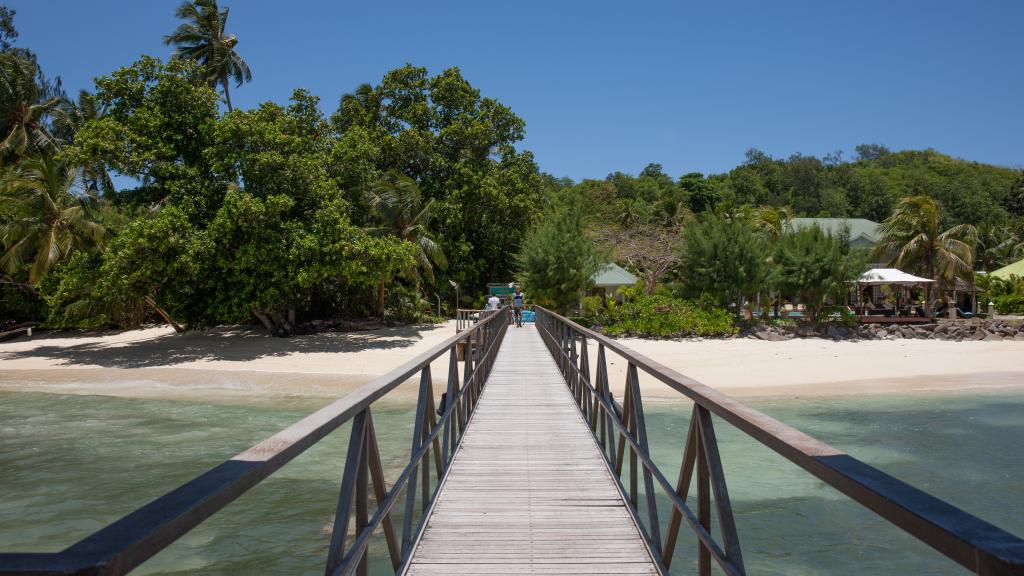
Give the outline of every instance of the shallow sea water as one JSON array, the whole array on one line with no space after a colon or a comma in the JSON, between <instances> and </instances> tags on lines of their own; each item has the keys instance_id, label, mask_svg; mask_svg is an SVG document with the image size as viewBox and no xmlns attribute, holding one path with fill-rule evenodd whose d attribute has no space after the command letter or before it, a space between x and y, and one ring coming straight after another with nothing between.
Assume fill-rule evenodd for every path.
<instances>
[{"instance_id":1,"label":"shallow sea water","mask_svg":"<svg viewBox=\"0 0 1024 576\"><path fill-rule=\"evenodd\" d=\"M324 402L296 399L272 407L0 391L0 552L59 550L308 414ZM1024 530L1024 392L992 394L931 394L751 399L747 403L860 459L1020 536ZM715 423L747 568L750 574L961 574L965 571L718 419ZM138 574L322 574L329 528L337 498L347 436L345 426L144 565ZM683 403L649 401L646 406L653 456L670 478L676 477L691 407ZM373 410L387 477L393 479L408 457L413 405L392 403ZM681 537L672 572L691 573L695 547L693 537ZM387 572L382 537L373 541L373 573ZM669 506L661 501L662 518Z\"/></svg>"}]
</instances>

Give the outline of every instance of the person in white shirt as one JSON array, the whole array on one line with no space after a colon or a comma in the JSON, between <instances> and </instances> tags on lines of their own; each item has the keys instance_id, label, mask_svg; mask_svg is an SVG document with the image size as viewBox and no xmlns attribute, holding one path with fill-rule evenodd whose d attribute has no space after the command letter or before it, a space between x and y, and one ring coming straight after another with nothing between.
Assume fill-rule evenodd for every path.
<instances>
[{"instance_id":1,"label":"person in white shirt","mask_svg":"<svg viewBox=\"0 0 1024 576\"><path fill-rule=\"evenodd\" d=\"M488 299L486 305L485 310L497 310L499 306L499 300L497 296L492 294Z\"/></svg>"}]
</instances>

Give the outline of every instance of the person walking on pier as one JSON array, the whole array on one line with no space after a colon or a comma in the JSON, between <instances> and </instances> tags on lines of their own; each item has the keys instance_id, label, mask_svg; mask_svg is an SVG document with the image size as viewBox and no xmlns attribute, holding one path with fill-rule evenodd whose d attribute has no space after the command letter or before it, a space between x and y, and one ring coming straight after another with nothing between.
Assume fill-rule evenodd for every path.
<instances>
[{"instance_id":1,"label":"person walking on pier","mask_svg":"<svg viewBox=\"0 0 1024 576\"><path fill-rule=\"evenodd\" d=\"M520 286L517 286L514 294L512 298L513 308L516 325L518 327L522 327L522 314L524 307L525 298Z\"/></svg>"}]
</instances>

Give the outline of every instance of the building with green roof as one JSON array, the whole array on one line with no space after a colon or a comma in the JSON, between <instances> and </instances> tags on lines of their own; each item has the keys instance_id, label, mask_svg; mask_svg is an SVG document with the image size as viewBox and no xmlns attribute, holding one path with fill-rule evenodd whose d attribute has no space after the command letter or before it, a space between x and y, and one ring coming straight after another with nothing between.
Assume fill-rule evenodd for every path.
<instances>
[{"instance_id":1,"label":"building with green roof","mask_svg":"<svg viewBox=\"0 0 1024 576\"><path fill-rule=\"evenodd\" d=\"M596 293L603 294L607 297L615 297L618 289L625 286L632 286L638 281L637 277L620 266L614 263L610 263L593 275L591 279Z\"/></svg>"},{"instance_id":2,"label":"building with green roof","mask_svg":"<svg viewBox=\"0 0 1024 576\"><path fill-rule=\"evenodd\" d=\"M990 273L989 275L1004 279L1008 279L1012 276L1024 277L1024 258L1013 263L998 269Z\"/></svg>"},{"instance_id":3,"label":"building with green roof","mask_svg":"<svg viewBox=\"0 0 1024 576\"><path fill-rule=\"evenodd\" d=\"M849 231L850 246L856 248L873 248L879 240L879 223L861 218L792 218L790 222L790 229L795 231L816 225L824 231L833 234L839 234L845 226Z\"/></svg>"}]
</instances>

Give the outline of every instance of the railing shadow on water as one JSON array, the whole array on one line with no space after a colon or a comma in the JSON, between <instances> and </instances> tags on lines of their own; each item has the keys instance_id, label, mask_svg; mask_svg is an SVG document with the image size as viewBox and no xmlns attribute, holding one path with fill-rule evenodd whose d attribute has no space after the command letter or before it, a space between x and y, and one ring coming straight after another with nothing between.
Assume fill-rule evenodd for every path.
<instances>
[{"instance_id":1,"label":"railing shadow on water","mask_svg":"<svg viewBox=\"0 0 1024 576\"><path fill-rule=\"evenodd\" d=\"M542 307L537 307L537 326L627 502L642 536L663 574L670 571L683 521L697 537L697 571L701 576L710 575L713 561L725 574L738 576L747 574L729 496L712 415L724 421L965 568L979 575L1024 574L1024 540L926 493L735 400ZM673 485L652 459L639 380L640 370L694 402L677 480ZM628 362L622 404L613 396L608 374L609 352ZM694 513L686 501L695 477L697 509ZM721 542L715 539L712 529L712 501ZM670 503L667 518L659 515L658 501ZM591 363L588 342L597 343L597 359ZM628 472L628 489L621 479ZM643 499L639 499L641 478Z\"/></svg>"},{"instance_id":2,"label":"railing shadow on water","mask_svg":"<svg viewBox=\"0 0 1024 576\"><path fill-rule=\"evenodd\" d=\"M177 488L57 553L0 553L0 575L123 574L132 571L346 423L352 422L326 565L325 574L368 574L368 549L375 532L383 532L389 564L396 574L404 570L443 478L464 435L508 326L508 308L481 314L475 323L428 351ZM420 380L409 460L396 478L386 479L371 410L373 404L416 375ZM448 366L441 406L435 405L435 389L431 363L448 355Z\"/></svg>"}]
</instances>

